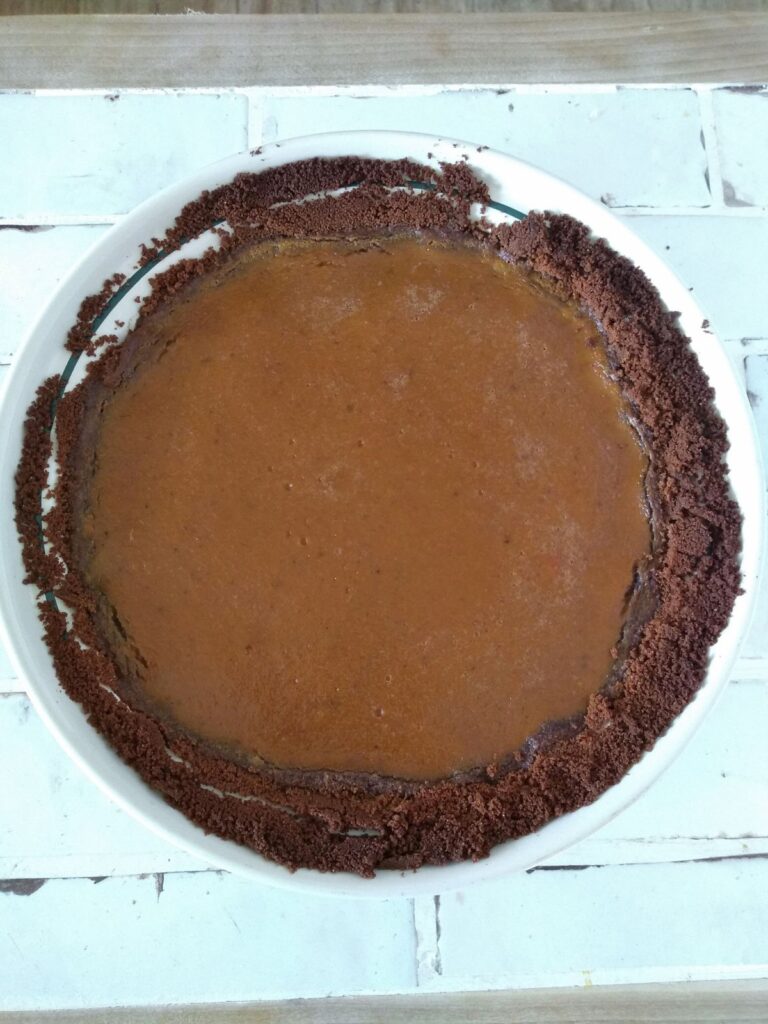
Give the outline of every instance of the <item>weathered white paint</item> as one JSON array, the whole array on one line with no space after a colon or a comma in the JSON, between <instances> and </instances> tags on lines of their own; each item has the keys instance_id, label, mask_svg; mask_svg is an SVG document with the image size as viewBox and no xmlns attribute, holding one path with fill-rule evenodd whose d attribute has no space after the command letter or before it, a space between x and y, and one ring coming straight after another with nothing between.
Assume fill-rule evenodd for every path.
<instances>
[{"instance_id":1,"label":"weathered white paint","mask_svg":"<svg viewBox=\"0 0 768 1024\"><path fill-rule=\"evenodd\" d=\"M768 890L768 588L731 684L718 707L667 774L641 799L604 829L547 865L606 865L586 870L542 870L434 901L362 905L274 892L213 872L155 838L115 808L68 763L38 721L0 651L0 719L0 876L24 892L26 878L53 879L27 896L0 892L0 1007L29 1008L242 999L409 990L418 982L430 990L768 976L765 894ZM566 177L618 208L694 290L746 382L764 444L768 444L768 311L763 297L768 248L768 195L765 184L765 97L722 89L571 87L494 89L384 88L241 90L124 93L114 102L103 93L0 97L5 146L16 156L0 168L0 361L9 359L58 280L111 219L163 184L219 155L289 135L351 127L395 127L449 134L504 148ZM10 225L44 225L45 231L23 232ZM113 876L96 885L83 876Z\"/></svg>"}]
</instances>

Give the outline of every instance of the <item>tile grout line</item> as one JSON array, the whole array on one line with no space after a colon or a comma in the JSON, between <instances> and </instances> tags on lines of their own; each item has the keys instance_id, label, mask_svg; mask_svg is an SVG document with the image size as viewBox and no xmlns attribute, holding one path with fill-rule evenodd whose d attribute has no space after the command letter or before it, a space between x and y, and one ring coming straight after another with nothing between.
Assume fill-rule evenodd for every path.
<instances>
[{"instance_id":1,"label":"tile grout line","mask_svg":"<svg viewBox=\"0 0 768 1024\"><path fill-rule=\"evenodd\" d=\"M735 208L725 205L722 174L718 144L712 92L712 87L698 87L695 91L698 99L701 128L701 136L707 162L708 174L708 185L712 201L712 208L717 210L719 214L729 212Z\"/></svg>"},{"instance_id":2,"label":"tile grout line","mask_svg":"<svg viewBox=\"0 0 768 1024\"><path fill-rule=\"evenodd\" d=\"M418 988L431 985L442 976L441 954L439 947L440 930L439 913L440 896L415 896L413 900L413 921L415 936L415 944L416 974L415 983Z\"/></svg>"},{"instance_id":3,"label":"tile grout line","mask_svg":"<svg viewBox=\"0 0 768 1024\"><path fill-rule=\"evenodd\" d=\"M763 682L768 681L768 658L764 656L758 656L754 657L742 657L737 660L728 683L728 685L751 682Z\"/></svg>"},{"instance_id":4,"label":"tile grout line","mask_svg":"<svg viewBox=\"0 0 768 1024\"><path fill-rule=\"evenodd\" d=\"M757 860L768 860L767 836L749 836L750 840L761 848L748 852L727 852L697 856L672 856L663 860L608 860L595 857L589 861L577 859L570 863L552 863L546 860L525 870L527 876L556 872L580 873L587 871L653 868L659 865L676 866ZM418 987L428 984L443 973L441 942L443 931L440 916L443 896L410 897L407 902L411 904L411 924L414 934L416 979L414 983ZM60 865L55 873L36 872L30 858L22 858L17 855L16 860L23 860L28 863L29 872L23 875L13 873L6 875L7 866L0 861L0 880L11 881L31 878L65 882L83 880L114 880L155 876L175 877L187 875L238 875L200 861L199 866L170 867L157 864L157 859L142 870L119 868L103 874L81 873L62 873ZM616 839L609 842L615 846L646 841L634 839ZM705 836L689 838L689 842L711 843L713 837ZM735 836L728 840L732 845L742 844L742 838ZM172 860L172 854L179 851L169 846L168 860ZM581 844L574 844L574 851Z\"/></svg>"},{"instance_id":5,"label":"tile grout line","mask_svg":"<svg viewBox=\"0 0 768 1024\"><path fill-rule=\"evenodd\" d=\"M736 343L739 347L738 351L745 358L768 356L768 339L764 338L745 338L740 340ZM734 345L730 346L735 349Z\"/></svg>"},{"instance_id":6,"label":"tile grout line","mask_svg":"<svg viewBox=\"0 0 768 1024\"><path fill-rule=\"evenodd\" d=\"M677 983L765 981L768 977L768 965L762 961L748 964L727 963L723 965L676 964L663 967L647 966L595 968L589 971L565 968L549 975L544 968L521 975L515 975L515 991L529 991L542 988L580 990L594 987L604 989L616 985L673 984ZM424 989L426 993L462 993L465 997L475 993L488 993L509 990L509 970L498 969L489 974L477 973L463 974L460 968L447 978L441 977ZM677 1024L684 1021L705 1023L706 1018L701 1016L691 1017L685 1011L683 1003L675 1003L676 1009L662 1016L643 1016L641 1003L633 1003L626 1008L637 1011L631 1015L586 1017L580 1019L594 1021L649 1021L654 1020L662 1024ZM513 1018L529 1022L537 1020L579 1021L564 1008L562 1016L553 1017L529 1016ZM452 1018L461 1019L497 1021L514 1019L507 1015L502 1017L494 1014L489 1017ZM724 1016L718 1013L711 1021L737 1021L730 1015ZM765 1023L765 1016L756 1017L751 1015L740 1020ZM574 1005L572 995L569 1010Z\"/></svg>"},{"instance_id":7,"label":"tile grout line","mask_svg":"<svg viewBox=\"0 0 768 1024\"><path fill-rule=\"evenodd\" d=\"M190 96L219 96L246 95L253 87L236 85L232 86L167 86L115 87L101 86L89 88L68 87L20 89L8 88L0 89L0 99L16 96L28 96L44 98L119 98L123 96L147 96L152 97L189 95Z\"/></svg>"},{"instance_id":8,"label":"tile grout line","mask_svg":"<svg viewBox=\"0 0 768 1024\"><path fill-rule=\"evenodd\" d=\"M361 81L340 85L318 84L293 85L151 86L113 87L104 86L84 87L61 87L22 89L6 88L0 89L0 97L31 96L46 98L62 97L151 96L176 96L180 94L195 96L218 95L244 95L253 94L259 97L296 98L315 96L326 98L342 98L359 95L375 98L385 98L399 93L415 98L422 98L459 93L478 93L501 94L514 92L520 95L577 95L612 94L623 91L662 92L678 92L713 88L709 84L699 82L659 83L631 82L609 83L534 83L514 82L426 83L372 84ZM742 86L740 81L718 83L717 88L729 88Z\"/></svg>"},{"instance_id":9,"label":"tile grout line","mask_svg":"<svg viewBox=\"0 0 768 1024\"><path fill-rule=\"evenodd\" d=\"M755 205L745 206L739 206L717 205L714 201L712 205L704 206L605 206L606 209L618 216L643 217L724 217L730 219L758 219L768 216L768 207Z\"/></svg>"},{"instance_id":10,"label":"tile grout line","mask_svg":"<svg viewBox=\"0 0 768 1024\"><path fill-rule=\"evenodd\" d=\"M420 983L419 978L419 962L420 934L417 925L416 905L417 897L410 897L408 901L410 908L411 925L413 933L414 950L413 951L413 986L418 989Z\"/></svg>"},{"instance_id":11,"label":"tile grout line","mask_svg":"<svg viewBox=\"0 0 768 1024\"><path fill-rule=\"evenodd\" d=\"M263 144L263 132L264 112L266 108L263 95L256 88L244 92L247 102L247 152L252 153Z\"/></svg>"},{"instance_id":12,"label":"tile grout line","mask_svg":"<svg viewBox=\"0 0 768 1024\"><path fill-rule=\"evenodd\" d=\"M112 226L119 223L125 218L126 214L106 214L102 215L42 213L34 214L23 216L0 216L0 230L9 230L16 229L24 231L60 227L75 227Z\"/></svg>"}]
</instances>

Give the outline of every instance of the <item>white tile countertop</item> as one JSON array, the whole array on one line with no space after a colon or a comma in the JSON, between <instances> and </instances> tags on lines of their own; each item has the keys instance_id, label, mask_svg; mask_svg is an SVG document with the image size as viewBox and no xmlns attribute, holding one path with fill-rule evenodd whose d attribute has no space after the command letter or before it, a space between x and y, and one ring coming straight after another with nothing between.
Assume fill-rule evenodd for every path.
<instances>
[{"instance_id":1,"label":"white tile countertop","mask_svg":"<svg viewBox=\"0 0 768 1024\"><path fill-rule=\"evenodd\" d=\"M152 835L115 807L72 766L42 725L0 651L0 1010L233 1001L332 995L768 977L768 587L764 587L754 624L724 698L674 765L637 803L593 836L533 871L445 896L361 903L280 892L211 869ZM670 263L693 292L727 348L749 395L763 440L768 448L768 90L717 87L429 87L5 93L0 99L0 364L8 365L50 290L96 238L144 197L214 159L293 135L352 128L388 128L454 136L508 151L571 181L618 213Z\"/></svg>"}]
</instances>

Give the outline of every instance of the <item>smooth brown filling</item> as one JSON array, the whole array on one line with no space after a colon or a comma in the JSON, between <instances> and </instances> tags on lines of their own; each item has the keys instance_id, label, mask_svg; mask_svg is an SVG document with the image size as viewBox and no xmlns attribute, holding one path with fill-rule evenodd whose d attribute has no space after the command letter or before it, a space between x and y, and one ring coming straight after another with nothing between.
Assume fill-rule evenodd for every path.
<instances>
[{"instance_id":1,"label":"smooth brown filling","mask_svg":"<svg viewBox=\"0 0 768 1024\"><path fill-rule=\"evenodd\" d=\"M594 323L526 273L472 247L403 238L266 245L188 292L177 305L148 319L130 339L135 367L107 403L101 417L87 517L90 582L106 596L127 639L112 636L121 663L150 698L196 735L282 767L372 772L395 777L433 779L505 757L547 722L578 714L612 671L636 566L649 556L651 535L642 485L646 464L617 387L606 374L604 351Z\"/></svg>"}]
</instances>

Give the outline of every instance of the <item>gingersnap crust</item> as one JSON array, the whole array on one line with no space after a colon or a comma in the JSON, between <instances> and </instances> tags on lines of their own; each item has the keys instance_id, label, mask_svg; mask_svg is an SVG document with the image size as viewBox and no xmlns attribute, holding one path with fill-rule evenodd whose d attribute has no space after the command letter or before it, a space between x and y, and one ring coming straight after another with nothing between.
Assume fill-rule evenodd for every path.
<instances>
[{"instance_id":1,"label":"gingersnap crust","mask_svg":"<svg viewBox=\"0 0 768 1024\"><path fill-rule=\"evenodd\" d=\"M89 588L78 565L78 506L89 382L119 385L119 351L108 343L80 386L64 393L58 376L44 382L29 409L16 482L16 517L28 580L40 593L40 617L61 685L124 760L173 805L208 832L237 841L290 868L304 867L369 875L379 867L415 867L483 857L497 844L535 831L552 818L591 802L626 773L692 699L706 674L709 649L728 621L739 586L740 513L730 494L724 463L726 427L713 406L713 392L684 335L644 273L570 217L539 212L498 228L471 218L471 206L488 202L488 190L464 162L435 170L407 161L362 160L350 158L301 162L256 174L245 174L187 205L167 234L144 252L145 262L224 221L229 227L220 250L196 260L184 260L154 278L151 295L141 308L142 320L171 300L195 278L219 266L250 243L281 238L328 238L406 230L468 237L545 277L556 291L577 301L599 325L621 389L631 406L652 465L655 552L646 585L655 598L610 684L594 694L583 717L549 726L502 761L435 782L419 783L372 775L252 767L225 756L132 699L98 624L98 595ZM66 342L73 352L93 345L93 323L122 281L112 276L98 295L86 298ZM58 472L54 507L42 521L48 550L41 546L41 494L46 485L55 416ZM46 595L52 595L73 610L72 625ZM414 191L412 181L431 186Z\"/></svg>"}]
</instances>

